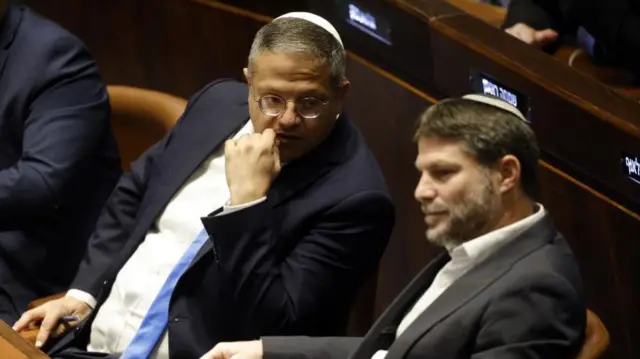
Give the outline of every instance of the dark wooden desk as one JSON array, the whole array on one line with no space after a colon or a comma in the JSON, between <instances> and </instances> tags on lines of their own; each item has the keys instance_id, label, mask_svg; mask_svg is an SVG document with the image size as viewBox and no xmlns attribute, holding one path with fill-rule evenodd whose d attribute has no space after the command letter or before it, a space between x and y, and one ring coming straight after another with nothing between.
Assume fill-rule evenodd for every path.
<instances>
[{"instance_id":1,"label":"dark wooden desk","mask_svg":"<svg viewBox=\"0 0 640 359\"><path fill-rule=\"evenodd\" d=\"M0 357L3 359L48 359L49 357L41 351L31 344L24 340L16 333L13 330L8 324L0 320Z\"/></svg>"}]
</instances>

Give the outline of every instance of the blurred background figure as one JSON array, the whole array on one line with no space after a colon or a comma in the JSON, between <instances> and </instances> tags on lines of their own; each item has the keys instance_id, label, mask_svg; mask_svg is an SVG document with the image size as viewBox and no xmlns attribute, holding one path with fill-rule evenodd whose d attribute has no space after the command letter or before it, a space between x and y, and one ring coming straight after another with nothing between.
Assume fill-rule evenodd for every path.
<instances>
[{"instance_id":1,"label":"blurred background figure","mask_svg":"<svg viewBox=\"0 0 640 359\"><path fill-rule=\"evenodd\" d=\"M561 43L575 43L581 46L597 64L624 67L635 75L636 81L640 73L640 1L629 0L511 0L503 27L506 32L529 44L542 48L546 51L553 53Z\"/></svg>"},{"instance_id":2,"label":"blurred background figure","mask_svg":"<svg viewBox=\"0 0 640 359\"><path fill-rule=\"evenodd\" d=\"M58 26L25 7L7 4L5 0L0 0L0 319L10 323L15 322L31 300L65 289L74 275L94 224L103 205L121 173L119 155L109 122L109 99L95 62L78 39Z\"/></svg>"}]
</instances>

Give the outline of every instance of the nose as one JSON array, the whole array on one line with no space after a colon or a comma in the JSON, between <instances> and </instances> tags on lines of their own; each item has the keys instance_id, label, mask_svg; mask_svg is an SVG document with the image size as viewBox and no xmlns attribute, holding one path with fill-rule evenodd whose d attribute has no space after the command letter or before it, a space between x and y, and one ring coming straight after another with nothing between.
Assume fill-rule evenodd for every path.
<instances>
[{"instance_id":1,"label":"nose","mask_svg":"<svg viewBox=\"0 0 640 359\"><path fill-rule=\"evenodd\" d=\"M432 182L427 174L423 173L420 178L414 192L414 196L417 201L422 202L430 202L434 200L437 194Z\"/></svg>"},{"instance_id":2,"label":"nose","mask_svg":"<svg viewBox=\"0 0 640 359\"><path fill-rule=\"evenodd\" d=\"M296 111L294 101L286 102L286 108L280 116L278 121L280 126L285 128L294 126L298 124L299 120L299 116Z\"/></svg>"}]
</instances>

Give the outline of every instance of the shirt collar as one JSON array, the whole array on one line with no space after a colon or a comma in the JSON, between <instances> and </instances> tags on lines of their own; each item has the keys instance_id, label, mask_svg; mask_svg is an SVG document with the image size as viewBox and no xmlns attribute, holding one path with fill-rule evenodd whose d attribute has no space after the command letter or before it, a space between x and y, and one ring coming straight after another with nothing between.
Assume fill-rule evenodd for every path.
<instances>
[{"instance_id":1,"label":"shirt collar","mask_svg":"<svg viewBox=\"0 0 640 359\"><path fill-rule=\"evenodd\" d=\"M453 260L470 260L476 263L483 260L496 251L502 246L513 240L543 218L546 212L542 204L536 203L534 206L534 213L516 222L468 241L448 251Z\"/></svg>"},{"instance_id":2,"label":"shirt collar","mask_svg":"<svg viewBox=\"0 0 640 359\"><path fill-rule=\"evenodd\" d=\"M250 135L254 133L254 128L251 120L250 120L245 123L245 124L233 137L234 141L245 135Z\"/></svg>"}]
</instances>

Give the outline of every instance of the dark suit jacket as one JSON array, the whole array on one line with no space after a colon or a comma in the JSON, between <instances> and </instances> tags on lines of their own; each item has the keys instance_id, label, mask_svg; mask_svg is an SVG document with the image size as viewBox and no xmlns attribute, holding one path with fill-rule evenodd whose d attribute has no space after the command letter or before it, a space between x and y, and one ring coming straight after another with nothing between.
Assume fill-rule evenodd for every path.
<instances>
[{"instance_id":1,"label":"dark suit jacket","mask_svg":"<svg viewBox=\"0 0 640 359\"><path fill-rule=\"evenodd\" d=\"M578 267L567 244L554 227L547 215L543 220L500 249L456 281L437 299L395 340L395 329L405 315L430 285L436 274L449 260L448 254L443 254L430 263L408 286L381 316L364 338L297 338L263 337L264 359L299 358L369 359L378 350L389 350L385 359L416 358L462 359L467 358L520 358L561 359L572 358L580 348L585 330L586 310Z\"/></svg>"},{"instance_id":2,"label":"dark suit jacket","mask_svg":"<svg viewBox=\"0 0 640 359\"><path fill-rule=\"evenodd\" d=\"M21 314L29 301L67 288L75 274L100 211L121 173L117 148L110 129L108 97L95 63L79 40L57 26L23 7L10 7L0 24L0 312Z\"/></svg>"},{"instance_id":3,"label":"dark suit jacket","mask_svg":"<svg viewBox=\"0 0 640 359\"><path fill-rule=\"evenodd\" d=\"M323 335L342 332L352 299L358 287L377 265L388 240L394 221L394 211L381 171L359 132L345 117L341 115L329 137L314 151L285 165L267 194L267 201L244 210L221 216L210 215L201 221L211 237L176 286L170 305L169 342L171 356L177 358L197 358L220 341L251 339L267 334L292 334ZM116 274L134 252L174 194L205 159L248 121L247 85L229 80L220 80L209 85L192 97L184 114L172 132L134 163L131 174L124 175L102 214L73 287L91 293L102 303L107 297ZM92 317L76 332L78 346L85 346ZM55 353L67 344L63 342L51 351Z\"/></svg>"},{"instance_id":4,"label":"dark suit jacket","mask_svg":"<svg viewBox=\"0 0 640 359\"><path fill-rule=\"evenodd\" d=\"M508 27L520 22L527 24L538 30L551 28L562 34L568 34L575 35L578 26L584 27L596 40L595 52L596 60L615 65L622 65L640 77L640 1L634 0L511 0L504 27Z\"/></svg>"}]
</instances>

